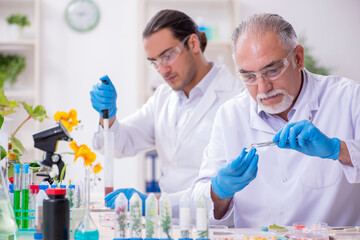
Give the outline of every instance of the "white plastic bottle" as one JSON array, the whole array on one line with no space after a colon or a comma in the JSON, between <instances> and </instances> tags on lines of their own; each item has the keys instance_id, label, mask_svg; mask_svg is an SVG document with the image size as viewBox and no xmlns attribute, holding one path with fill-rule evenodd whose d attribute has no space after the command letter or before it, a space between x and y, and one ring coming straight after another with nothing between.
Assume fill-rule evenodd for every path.
<instances>
[{"instance_id":1,"label":"white plastic bottle","mask_svg":"<svg viewBox=\"0 0 360 240\"><path fill-rule=\"evenodd\" d=\"M36 201L35 216L35 233L34 235L35 239L40 239L35 237L35 236L40 237L38 236L42 236L43 232L43 201L46 197L47 199L47 194L43 191L45 190L40 190L36 197Z\"/></svg>"}]
</instances>

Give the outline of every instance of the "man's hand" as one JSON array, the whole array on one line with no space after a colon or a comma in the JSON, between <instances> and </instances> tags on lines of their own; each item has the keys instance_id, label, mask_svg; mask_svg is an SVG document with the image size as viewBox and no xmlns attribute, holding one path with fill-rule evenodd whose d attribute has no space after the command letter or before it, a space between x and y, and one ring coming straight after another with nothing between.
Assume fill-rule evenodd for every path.
<instances>
[{"instance_id":1,"label":"man's hand","mask_svg":"<svg viewBox=\"0 0 360 240\"><path fill-rule=\"evenodd\" d=\"M280 148L284 148L293 149L300 152L310 156L316 156L322 158L337 160L339 156L340 152L340 140L337 138L329 138L324 134L310 122L305 120L298 122L289 124L280 129L273 139L273 142L279 142L278 145Z\"/></svg>"},{"instance_id":2,"label":"man's hand","mask_svg":"<svg viewBox=\"0 0 360 240\"><path fill-rule=\"evenodd\" d=\"M248 152L244 151L247 150L244 148L241 153L239 157L235 159L220 169L215 177L211 179L212 188L215 194L216 194L222 199L229 199L233 197L235 193L241 190L249 184L256 176L258 168L257 166L258 160L258 156L256 153L255 155L256 149L252 149Z\"/></svg>"},{"instance_id":3,"label":"man's hand","mask_svg":"<svg viewBox=\"0 0 360 240\"><path fill-rule=\"evenodd\" d=\"M133 188L124 188L122 189L117 189L110 193L105 196L106 206L112 208L110 209L114 209L115 207L115 201L117 197L120 193L124 193L124 194L129 201L130 199L134 193L137 193L142 200L142 206L143 216L145 213L145 201L147 197L148 196L138 191Z\"/></svg>"},{"instance_id":4,"label":"man's hand","mask_svg":"<svg viewBox=\"0 0 360 240\"><path fill-rule=\"evenodd\" d=\"M117 109L116 107L116 103L117 95L116 90L111 81L107 75L106 75L101 78L100 77L101 83L99 83L95 84L90 92L91 100L92 105L95 110L100 113L101 118L103 118L103 115L102 110L108 109L109 111L109 119L113 118L116 114Z\"/></svg>"}]
</instances>

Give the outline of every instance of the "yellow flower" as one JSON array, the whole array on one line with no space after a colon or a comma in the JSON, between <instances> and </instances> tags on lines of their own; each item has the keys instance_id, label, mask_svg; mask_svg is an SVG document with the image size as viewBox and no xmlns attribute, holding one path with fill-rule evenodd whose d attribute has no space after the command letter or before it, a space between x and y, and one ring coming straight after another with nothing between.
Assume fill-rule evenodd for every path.
<instances>
[{"instance_id":1,"label":"yellow flower","mask_svg":"<svg viewBox=\"0 0 360 240\"><path fill-rule=\"evenodd\" d=\"M100 163L97 164L93 167L93 171L96 175L98 173L103 169Z\"/></svg>"},{"instance_id":2,"label":"yellow flower","mask_svg":"<svg viewBox=\"0 0 360 240\"><path fill-rule=\"evenodd\" d=\"M67 128L69 132L71 132L73 127L77 126L80 121L78 120L77 119L77 113L75 109L71 109L69 113L63 111L59 111L54 114L54 120L57 121L61 121L62 124Z\"/></svg>"},{"instance_id":3,"label":"yellow flower","mask_svg":"<svg viewBox=\"0 0 360 240\"><path fill-rule=\"evenodd\" d=\"M84 160L84 165L86 166L90 166L94 162L96 158L96 154L95 153L91 151L91 149L87 147L88 146L84 144L79 146L77 144L75 141L73 141L69 144L71 148L75 153L75 157L74 162L78 159L76 158L82 157Z\"/></svg>"},{"instance_id":4,"label":"yellow flower","mask_svg":"<svg viewBox=\"0 0 360 240\"><path fill-rule=\"evenodd\" d=\"M18 154L14 152L8 152L8 158L11 160L16 160L18 156Z\"/></svg>"}]
</instances>

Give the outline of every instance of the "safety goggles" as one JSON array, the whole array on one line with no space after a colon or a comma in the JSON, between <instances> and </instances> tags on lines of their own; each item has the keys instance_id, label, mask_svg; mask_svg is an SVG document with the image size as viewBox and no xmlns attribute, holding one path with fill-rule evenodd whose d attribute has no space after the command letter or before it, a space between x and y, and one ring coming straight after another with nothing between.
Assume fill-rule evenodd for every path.
<instances>
[{"instance_id":1,"label":"safety goggles","mask_svg":"<svg viewBox=\"0 0 360 240\"><path fill-rule=\"evenodd\" d=\"M180 46L176 46L170 49L161 55L158 60L149 60L148 63L156 70L158 70L160 66L167 67L171 65L176 61L182 50L183 49L186 42L189 38L191 34L190 34L183 39Z\"/></svg>"},{"instance_id":2,"label":"safety goggles","mask_svg":"<svg viewBox=\"0 0 360 240\"><path fill-rule=\"evenodd\" d=\"M289 58L292 54L294 50L294 48L285 58L278 63L275 64L269 67L267 67L257 72L240 72L239 74L242 81L247 85L256 85L257 83L258 78L262 77L266 80L268 80L272 81L277 79L285 72L289 65Z\"/></svg>"}]
</instances>

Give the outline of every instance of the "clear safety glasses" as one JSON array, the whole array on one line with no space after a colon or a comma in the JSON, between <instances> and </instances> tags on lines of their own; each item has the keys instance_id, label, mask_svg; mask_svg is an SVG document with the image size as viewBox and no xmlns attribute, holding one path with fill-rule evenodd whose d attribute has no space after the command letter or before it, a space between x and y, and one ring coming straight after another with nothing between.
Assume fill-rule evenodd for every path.
<instances>
[{"instance_id":1,"label":"clear safety glasses","mask_svg":"<svg viewBox=\"0 0 360 240\"><path fill-rule=\"evenodd\" d=\"M285 58L278 63L272 66L263 69L257 72L249 72L239 73L241 80L247 85L256 85L257 83L258 78L262 77L266 80L271 80L269 81L275 80L281 76L286 70L289 65L289 61L288 59L292 54L294 50L294 48Z\"/></svg>"},{"instance_id":2,"label":"clear safety glasses","mask_svg":"<svg viewBox=\"0 0 360 240\"><path fill-rule=\"evenodd\" d=\"M161 55L158 60L149 60L148 63L156 70L158 70L160 66L160 65L166 67L172 65L176 60L180 54L186 42L189 38L191 34L190 34L183 39L180 46L176 46L170 49Z\"/></svg>"}]
</instances>

